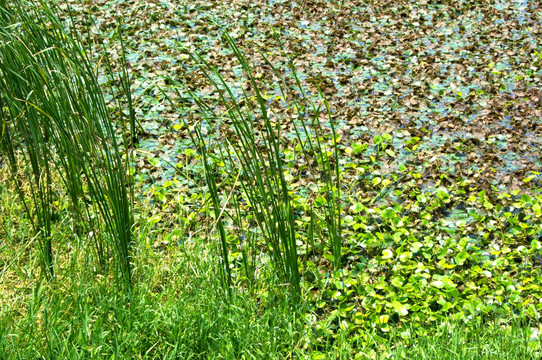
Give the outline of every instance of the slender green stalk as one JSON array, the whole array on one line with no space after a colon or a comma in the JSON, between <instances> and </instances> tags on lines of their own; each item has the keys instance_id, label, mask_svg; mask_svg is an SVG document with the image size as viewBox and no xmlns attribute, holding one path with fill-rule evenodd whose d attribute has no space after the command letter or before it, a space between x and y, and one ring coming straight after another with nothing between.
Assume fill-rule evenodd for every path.
<instances>
[{"instance_id":1,"label":"slender green stalk","mask_svg":"<svg viewBox=\"0 0 542 360\"><path fill-rule=\"evenodd\" d=\"M137 135L135 112L133 105L130 80L127 72L127 68L126 55L123 37L122 28L122 23L120 19L118 19L117 24L117 29L121 46L121 72L120 81L122 89L127 101L128 110L129 114L130 132L131 136L131 143L133 147L138 140Z\"/></svg>"},{"instance_id":2,"label":"slender green stalk","mask_svg":"<svg viewBox=\"0 0 542 360\"><path fill-rule=\"evenodd\" d=\"M202 162L204 167L205 177L205 181L206 181L213 205L216 222L219 232L221 242L222 258L222 265L224 284L229 292L232 284L230 265L229 262L229 248L224 223L222 219L221 208L221 203L219 197L219 193L215 173L213 170L211 160L205 144L205 140L201 133L201 129L196 129L196 134L199 144L199 150L202 156Z\"/></svg>"}]
</instances>

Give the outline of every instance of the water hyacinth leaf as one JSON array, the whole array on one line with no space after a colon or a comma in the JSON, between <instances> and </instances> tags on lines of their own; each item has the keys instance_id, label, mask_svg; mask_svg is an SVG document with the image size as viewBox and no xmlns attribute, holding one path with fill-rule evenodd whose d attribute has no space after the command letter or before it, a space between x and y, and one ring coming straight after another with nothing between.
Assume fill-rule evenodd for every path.
<instances>
[{"instance_id":1,"label":"water hyacinth leaf","mask_svg":"<svg viewBox=\"0 0 542 360\"><path fill-rule=\"evenodd\" d=\"M383 249L382 255L382 259L386 259L385 260L393 258L393 251L389 250L390 249L385 249L384 251Z\"/></svg>"},{"instance_id":2,"label":"water hyacinth leaf","mask_svg":"<svg viewBox=\"0 0 542 360\"><path fill-rule=\"evenodd\" d=\"M454 259L456 264L459 265L463 265L468 258L469 256L467 252L465 251L463 251L456 255Z\"/></svg>"},{"instance_id":3,"label":"water hyacinth leaf","mask_svg":"<svg viewBox=\"0 0 542 360\"><path fill-rule=\"evenodd\" d=\"M408 311L405 305L395 300L391 302L391 305L393 308L399 315L404 316L408 315Z\"/></svg>"}]
</instances>

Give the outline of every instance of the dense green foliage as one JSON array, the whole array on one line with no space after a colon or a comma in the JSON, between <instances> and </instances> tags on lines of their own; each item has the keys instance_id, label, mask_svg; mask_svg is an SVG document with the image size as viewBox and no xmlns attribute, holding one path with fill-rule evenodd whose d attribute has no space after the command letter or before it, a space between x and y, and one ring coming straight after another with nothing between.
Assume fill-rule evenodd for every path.
<instances>
[{"instance_id":1,"label":"dense green foliage","mask_svg":"<svg viewBox=\"0 0 542 360\"><path fill-rule=\"evenodd\" d=\"M1 5L0 60L0 97L2 133L1 154L8 160L12 176L16 179L17 189L29 218L35 218L33 225L38 241L44 272L51 278L54 273L52 233L52 222L58 215L54 203L67 192L71 202L68 208L79 228L76 235L93 238L96 261L103 267L109 262L110 252L114 250L119 272L128 285L131 271L129 248L131 241L132 220L130 192L125 175L127 156L123 160L111 119L93 69L77 34L65 29L55 11L43 4L39 9L23 7L23 3L16 1ZM108 235L91 235L98 229L94 218L98 213ZM31 198L31 205L27 204L27 198Z\"/></svg>"},{"instance_id":2,"label":"dense green foliage","mask_svg":"<svg viewBox=\"0 0 542 360\"><path fill-rule=\"evenodd\" d=\"M508 90L522 95L506 102L508 117L517 109L532 114L532 124L541 125L531 88L542 71L539 48L524 62L517 60L516 71L504 75L505 63L483 67L499 80L473 88L449 82L453 96L438 85L417 84L424 96L443 97L444 110L420 114L404 129L382 131L381 125L356 127L340 96L331 94L324 74L310 76L290 48L296 43L280 23L265 33L270 52L243 40L255 18L248 15L243 20L242 35L217 29L216 57L202 43L195 47L183 38L168 42L161 50L177 54L184 70L157 74L144 90L140 85L151 77L134 63L134 29L113 15L101 20L106 4L98 3L89 9L98 19L80 11L90 4L69 1L74 7L57 7L46 2L20 0L0 4L0 128L2 136L0 166L0 358L88 358L233 359L250 358L367 359L384 358L447 359L539 359L542 352L540 317L542 310L542 198L538 163L527 156L515 182L487 175L494 167L462 165L463 154L502 149L507 132L485 137L464 118L464 129L476 134L463 138L448 136L444 151L433 143L455 105L499 102ZM337 73L356 74L366 70L381 80L362 96L375 98L383 113L392 108L398 118L407 116L397 89L387 83L386 68L369 44L366 55L376 68L367 70L346 52L337 58L328 53L328 69L338 65ZM427 5L428 13L455 11L459 19L476 12L494 14L488 6L459 4ZM389 10L367 4L373 15L364 26L382 25L378 17ZM177 9L197 32L200 22L191 23L194 13L185 3ZM340 14L347 5L329 1L324 10ZM392 32L403 16L396 12L384 23ZM458 33L478 33L465 19ZM525 129L525 136L539 142L536 127ZM525 5L497 8L513 15ZM410 48L405 53L413 67L417 62ZM352 94L361 80L351 77ZM365 11L359 4L352 7L352 14ZM380 92L393 97L380 103ZM333 86L344 90L345 78ZM149 42L137 39L143 50ZM163 19L157 10L152 21ZM263 13L272 5L260 4ZM516 129L509 138L519 139ZM527 37L537 30L524 30Z\"/></svg>"}]
</instances>

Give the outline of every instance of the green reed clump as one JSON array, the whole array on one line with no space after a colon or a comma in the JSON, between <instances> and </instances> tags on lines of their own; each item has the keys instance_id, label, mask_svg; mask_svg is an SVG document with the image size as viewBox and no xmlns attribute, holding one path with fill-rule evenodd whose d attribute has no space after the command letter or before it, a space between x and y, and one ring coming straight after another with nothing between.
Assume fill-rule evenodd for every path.
<instances>
[{"instance_id":1,"label":"green reed clump","mask_svg":"<svg viewBox=\"0 0 542 360\"><path fill-rule=\"evenodd\" d=\"M341 268L342 248L341 192L341 175L339 167L339 154L337 144L339 137L336 130L329 104L323 96L321 89L317 84L320 100L317 104L306 93L302 86L292 61L286 56L288 69L289 69L295 85L288 86L285 78L264 55L260 53L275 75L280 79L278 83L283 99L289 99L287 106L292 112L286 112L288 119L294 130L299 144L298 148L310 173L318 178L316 182L319 196L312 202L311 215L311 223L307 241L314 244L312 231L316 216L323 225L328 240L328 246L333 256L333 267L335 271ZM324 141L324 130L322 124L325 120L331 131L331 138L328 142ZM274 36L280 47L284 49L279 37L274 31ZM320 203L319 210L315 208L315 203ZM293 93L299 94L299 100ZM320 118L324 112L324 121Z\"/></svg>"},{"instance_id":2,"label":"green reed clump","mask_svg":"<svg viewBox=\"0 0 542 360\"><path fill-rule=\"evenodd\" d=\"M30 4L17 1L0 4L0 121L2 132L0 154L7 160L29 218L34 219L34 229L39 235L39 245L43 270L49 277L54 274L51 223L54 219L53 202L66 192L71 200L73 218L83 230L79 235L93 240L95 253L101 265L106 266L111 253L115 255L119 278L128 285L131 280L130 247L132 236L133 214L126 169L129 154L123 152L118 143L115 130L92 64L85 51L78 34L64 25L58 15L60 10L53 4L40 1ZM106 234L95 235L104 226ZM94 220L99 213L100 221Z\"/></svg>"},{"instance_id":3,"label":"green reed clump","mask_svg":"<svg viewBox=\"0 0 542 360\"><path fill-rule=\"evenodd\" d=\"M249 94L243 88L241 98L237 100L232 88L216 68L211 67L200 55L191 55L198 68L216 89L224 112L220 113L190 90L186 89L189 95L198 106L203 120L185 124L193 131L192 139L202 156L206 180L220 233L226 276L230 276L227 259L234 245L228 238L222 223L227 219L231 222L238 249L241 253L248 280L255 278L255 255L261 237L268 250L268 256L280 279L287 283L299 294L300 288L300 274L298 262L298 245L300 226L296 224L294 216L295 202L293 198L291 184L287 178L287 167L284 153L288 145L280 119L269 106L265 94L260 90L258 81L249 64L230 36L225 35L225 40L241 65L249 84ZM268 62L274 72L281 80L279 85L289 108L299 115L297 120L290 118L290 123L295 129L301 153L310 165L310 171L319 176L318 187L323 195L323 214L319 214L331 240L329 244L335 259L335 268L339 267L341 255L340 234L340 192L335 129L325 100L318 107L303 94L303 104L295 99L294 92L304 94L294 69L290 64L297 87L288 87L280 73ZM333 138L330 142L325 142L320 118L322 104L326 105ZM221 167L230 169L230 175L220 181L217 173ZM222 131L218 142L210 136L213 128ZM331 156L335 156L334 166ZM302 110L307 103L307 110ZM312 112L309 116L309 106Z\"/></svg>"}]
</instances>

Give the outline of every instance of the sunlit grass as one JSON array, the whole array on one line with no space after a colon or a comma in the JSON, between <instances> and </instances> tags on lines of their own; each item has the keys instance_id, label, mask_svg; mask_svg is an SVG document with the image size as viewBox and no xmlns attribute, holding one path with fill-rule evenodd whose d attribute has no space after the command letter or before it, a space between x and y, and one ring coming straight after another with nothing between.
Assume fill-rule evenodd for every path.
<instances>
[{"instance_id":1,"label":"sunlit grass","mask_svg":"<svg viewBox=\"0 0 542 360\"><path fill-rule=\"evenodd\" d=\"M132 224L131 202L126 167L129 156L128 152L123 153L118 143L113 125L92 65L78 37L64 26L57 14L58 9L43 2L34 2L34 7L15 1L0 5L0 121L2 132L1 151L8 165L18 193L37 239L43 273L51 279L54 275L54 246L52 240L53 223L59 215L55 205L64 194L71 200L70 211L81 230L76 235L89 238L94 244L96 259L104 269L108 265L111 251L115 256L119 278L129 286L131 273L130 253ZM95 236L101 229L101 223L107 233Z\"/></svg>"},{"instance_id":2,"label":"sunlit grass","mask_svg":"<svg viewBox=\"0 0 542 360\"><path fill-rule=\"evenodd\" d=\"M27 234L23 223L12 229L12 240L3 242L0 258L2 269L0 316L0 354L6 359L46 358L65 359L83 358L204 359L212 358L233 359L245 358L298 359L539 359L542 344L535 324L523 323L520 317L448 321L439 326L405 328L386 332L377 329L360 331L342 327L334 334L328 331L320 332L309 324L310 304L293 305L287 292L273 292L269 285L260 283L253 293L237 288L227 288L216 275L219 268L219 253L203 238L195 237L181 245L172 244L157 248L153 243L161 237L155 233L157 228L144 225L150 217L147 199L141 203L138 231L139 237L134 262L139 265L133 271L134 288L131 295L119 292L108 284L108 280L91 271L78 271L89 263L83 251L74 251L67 242L71 229L59 226L53 233L54 243L61 243L57 257L64 259L53 280L41 281L33 265L40 257L16 239ZM24 212L18 202L11 202L2 210L17 216ZM10 197L10 189L1 188L0 199L1 204ZM20 253L21 261L5 266Z\"/></svg>"},{"instance_id":3,"label":"sunlit grass","mask_svg":"<svg viewBox=\"0 0 542 360\"><path fill-rule=\"evenodd\" d=\"M180 86L174 88L180 98L185 90L199 109L199 116L184 118L184 125L195 147L186 152L184 176L200 171L191 182L190 197L171 196L172 181L166 186L153 185L147 193L140 183L134 191L128 169L132 147L137 145L136 123L120 21L117 30L120 37L120 77L111 81L121 118L115 128L96 78L96 69L87 56L77 32L69 32L56 15L57 8L38 1L39 11L24 1L0 4L0 130L2 150L0 161L0 357L8 359L140 358L149 359L540 359L541 351L540 327L535 321L538 311L531 297L527 315L515 311L528 302L508 303L494 315L482 304L468 317L463 302L456 306L458 320L446 318L448 307L440 311L425 307L427 318L416 318L398 303L405 289L386 287L387 278L404 270L399 252L386 249L385 256L379 256L382 244L373 244L372 254L343 239L344 191L335 121L321 91L317 100L305 94L293 63L286 58L289 72L283 74L262 54L260 59L276 77L286 111L279 115L271 105L260 77L229 35L224 36L225 43L244 71L245 83L240 92L227 82L226 70L214 68L201 57L191 53L191 59L216 91L218 103ZM431 277L446 271L440 268L422 271L427 262L435 260L430 253L420 253L421 271L430 290ZM521 261L528 262L536 257L541 244L533 236L530 251L524 245L508 251L529 252ZM437 263L459 269L472 265L451 250L448 260ZM358 273L350 272L362 260L371 258L385 266L361 267ZM377 208L383 220L400 219L394 209ZM538 200L522 197L516 207L531 206L540 213ZM314 184L303 196L295 193L293 182ZM125 126L118 96L126 96L128 118ZM300 254L315 261L305 274ZM447 204L448 193L441 190L435 204ZM366 283L355 283L365 271L375 276ZM441 304L443 293L433 288L434 305ZM130 287L130 292L111 285L113 278ZM368 296L363 295L364 286L380 286ZM498 291L523 292L518 284ZM359 302L385 298L366 307ZM113 66L104 55L103 61L112 73ZM283 135L293 128L295 136L288 139ZM388 231L382 221L379 235ZM182 79L168 79L178 85Z\"/></svg>"}]
</instances>

